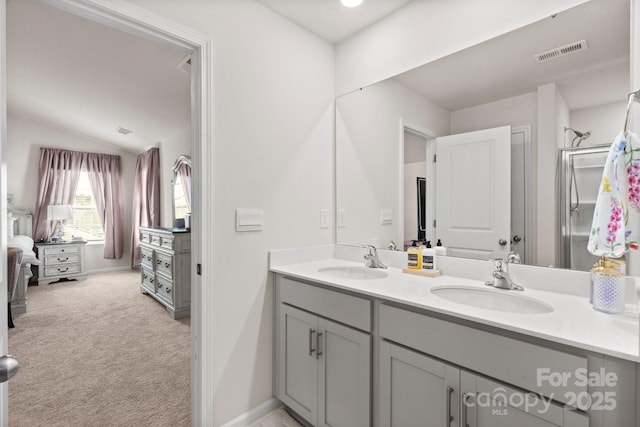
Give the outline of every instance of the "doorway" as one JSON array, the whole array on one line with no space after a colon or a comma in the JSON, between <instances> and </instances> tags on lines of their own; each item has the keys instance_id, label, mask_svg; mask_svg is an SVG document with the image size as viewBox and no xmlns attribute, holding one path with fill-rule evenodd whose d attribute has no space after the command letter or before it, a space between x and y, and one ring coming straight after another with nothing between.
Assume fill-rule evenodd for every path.
<instances>
[{"instance_id":1,"label":"doorway","mask_svg":"<svg viewBox=\"0 0 640 427\"><path fill-rule=\"evenodd\" d=\"M201 266L204 260L210 263L212 250L209 243L213 241L211 226L201 218L212 217L213 209L210 193L213 174L211 130L212 104L212 40L208 37L123 2L110 2L107 6L104 2L89 0L44 0L47 4L120 30L173 47L191 55L191 138L193 194L192 217L192 227L201 231L192 235L192 301L191 312L192 322L191 335L192 421L194 425L206 424L211 418L209 402L213 401L213 373L203 361L212 361L213 344L210 335L203 332L203 315L212 304L213 298L211 285L203 289L202 282L213 283L207 268L196 272L196 265ZM0 0L0 29L3 41L0 45L1 71L3 75L0 81L0 117L1 139L0 162L4 163L7 143L6 126L7 121L6 98L6 44L6 0ZM0 424L6 425L8 414L7 388L4 384L0 389ZM2 202L1 223L6 225L6 173L3 169L3 174L0 178L0 198ZM0 344L5 353L7 349L7 330L0 331ZM0 292L6 295L6 277L0 286ZM3 261L6 257L6 240L3 240ZM210 327L212 319L207 319L206 326ZM0 316L7 314L0 309Z\"/></svg>"}]
</instances>

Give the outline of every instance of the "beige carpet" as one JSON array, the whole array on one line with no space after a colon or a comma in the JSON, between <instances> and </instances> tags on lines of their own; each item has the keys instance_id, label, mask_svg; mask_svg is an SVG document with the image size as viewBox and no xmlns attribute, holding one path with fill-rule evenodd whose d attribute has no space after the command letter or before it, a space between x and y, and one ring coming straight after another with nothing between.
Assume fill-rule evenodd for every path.
<instances>
[{"instance_id":1,"label":"beige carpet","mask_svg":"<svg viewBox=\"0 0 640 427\"><path fill-rule=\"evenodd\" d=\"M9 330L9 352L18 358L21 367L19 372L9 383L9 423L10 427L65 426L190 426L190 319L174 321L162 306L150 297L139 293L139 271L92 275L85 281L60 283L44 286L28 287L28 312L13 319L17 328Z\"/></svg>"}]
</instances>

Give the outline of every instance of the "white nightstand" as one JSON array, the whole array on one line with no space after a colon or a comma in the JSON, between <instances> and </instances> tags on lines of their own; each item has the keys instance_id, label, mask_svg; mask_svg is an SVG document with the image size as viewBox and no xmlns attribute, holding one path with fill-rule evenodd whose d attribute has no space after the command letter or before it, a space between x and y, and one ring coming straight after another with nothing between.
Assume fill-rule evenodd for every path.
<instances>
[{"instance_id":1,"label":"white nightstand","mask_svg":"<svg viewBox=\"0 0 640 427\"><path fill-rule=\"evenodd\" d=\"M46 284L61 279L69 279L84 280L88 277L85 271L85 249L86 241L75 241L71 242L49 243L35 243L38 250L38 259L43 263L39 267L39 272L38 285Z\"/></svg>"}]
</instances>

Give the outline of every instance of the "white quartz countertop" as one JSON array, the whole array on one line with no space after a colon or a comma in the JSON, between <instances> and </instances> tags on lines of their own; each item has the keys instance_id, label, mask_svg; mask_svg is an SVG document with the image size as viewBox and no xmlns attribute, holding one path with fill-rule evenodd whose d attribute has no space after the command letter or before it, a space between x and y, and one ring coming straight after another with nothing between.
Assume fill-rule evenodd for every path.
<instances>
[{"instance_id":1,"label":"white quartz countertop","mask_svg":"<svg viewBox=\"0 0 640 427\"><path fill-rule=\"evenodd\" d=\"M320 260L295 263L284 265L271 265L270 271L291 277L319 283L324 285L443 314L506 330L640 363L639 322L636 306L628 303L625 314L611 315L594 310L586 297L526 288L523 292L495 290L495 292L506 292L537 299L554 307L551 313L529 314L501 312L452 302L430 293L435 286L467 286L489 289L482 281L443 275L433 278L403 273L401 268L386 268L387 277L372 279L349 279L333 277L318 271L322 268L340 266L363 266L363 264L342 259L329 258Z\"/></svg>"}]
</instances>

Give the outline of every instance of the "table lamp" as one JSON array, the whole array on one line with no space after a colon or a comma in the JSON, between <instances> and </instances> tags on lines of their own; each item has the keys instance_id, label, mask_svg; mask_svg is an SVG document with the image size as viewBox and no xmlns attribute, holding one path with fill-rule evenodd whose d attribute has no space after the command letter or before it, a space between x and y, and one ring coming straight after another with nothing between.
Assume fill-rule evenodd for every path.
<instances>
[{"instance_id":1,"label":"table lamp","mask_svg":"<svg viewBox=\"0 0 640 427\"><path fill-rule=\"evenodd\" d=\"M64 233L64 229L65 221L73 218L73 213L72 206L67 204L68 205L48 205L47 210L47 219L50 221L57 221L56 229L52 238L53 241L57 241L62 240Z\"/></svg>"}]
</instances>

